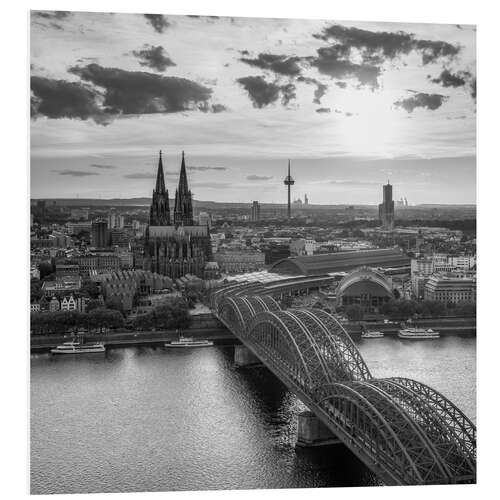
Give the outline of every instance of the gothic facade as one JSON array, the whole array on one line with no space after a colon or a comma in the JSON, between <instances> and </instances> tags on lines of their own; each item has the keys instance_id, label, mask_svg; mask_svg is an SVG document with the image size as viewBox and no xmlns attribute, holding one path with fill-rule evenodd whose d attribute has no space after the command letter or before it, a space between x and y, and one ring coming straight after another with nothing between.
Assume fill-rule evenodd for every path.
<instances>
[{"instance_id":1,"label":"gothic facade","mask_svg":"<svg viewBox=\"0 0 500 500\"><path fill-rule=\"evenodd\" d=\"M178 186L176 190L172 218L168 192L165 185L162 157L160 152L155 189L153 191L149 222L146 232L144 253L146 269L165 275L175 279L187 274L191 274L204 278L206 264L211 260L211 251L210 234L208 226L194 225L192 195L188 185L184 155L183 151Z\"/></svg>"}]
</instances>

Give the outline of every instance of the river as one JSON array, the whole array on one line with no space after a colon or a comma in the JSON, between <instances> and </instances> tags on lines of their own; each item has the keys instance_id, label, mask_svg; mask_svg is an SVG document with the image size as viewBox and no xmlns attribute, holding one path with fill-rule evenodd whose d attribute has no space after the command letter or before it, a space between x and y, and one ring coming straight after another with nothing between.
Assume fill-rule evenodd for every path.
<instances>
[{"instance_id":1,"label":"river","mask_svg":"<svg viewBox=\"0 0 500 500\"><path fill-rule=\"evenodd\" d=\"M296 413L305 408L266 368L237 369L233 365L233 347L217 347L192 350L165 350L161 348L135 347L108 350L105 355L52 357L48 354L32 354L31 359L31 488L32 494L227 489L318 487L379 484L370 472L344 448L295 450ZM407 376L430 385L451 399L475 422L476 408L475 383L476 365L476 337L446 336L436 341L402 341L396 338L360 340L358 346L374 376Z\"/></svg>"}]
</instances>

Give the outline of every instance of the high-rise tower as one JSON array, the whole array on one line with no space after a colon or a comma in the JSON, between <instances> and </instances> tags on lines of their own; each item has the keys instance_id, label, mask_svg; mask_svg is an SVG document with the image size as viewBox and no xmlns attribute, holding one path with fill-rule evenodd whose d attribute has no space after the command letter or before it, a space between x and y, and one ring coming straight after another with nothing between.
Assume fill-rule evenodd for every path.
<instances>
[{"instance_id":1,"label":"high-rise tower","mask_svg":"<svg viewBox=\"0 0 500 500\"><path fill-rule=\"evenodd\" d=\"M178 225L193 226L193 217L192 194L188 187L187 177L185 163L184 152L183 150L182 157L181 168L178 187L175 194L174 215L174 224Z\"/></svg>"},{"instance_id":2,"label":"high-rise tower","mask_svg":"<svg viewBox=\"0 0 500 500\"><path fill-rule=\"evenodd\" d=\"M392 186L388 181L387 185L383 185L383 202L379 206L379 218L382 224L382 229L392 231L394 227L394 202L392 198Z\"/></svg>"},{"instance_id":3,"label":"high-rise tower","mask_svg":"<svg viewBox=\"0 0 500 500\"><path fill-rule=\"evenodd\" d=\"M150 209L150 213L149 224L153 226L165 226L170 225L170 212L168 192L165 187L164 174L162 160L162 153L160 149L155 189L153 190L152 201Z\"/></svg>"},{"instance_id":4,"label":"high-rise tower","mask_svg":"<svg viewBox=\"0 0 500 500\"><path fill-rule=\"evenodd\" d=\"M293 178L291 177L290 172L290 159L288 162L288 174L285 178L284 183L287 187L288 191L288 199L287 216L289 220L291 217L291 187L295 182Z\"/></svg>"}]
</instances>

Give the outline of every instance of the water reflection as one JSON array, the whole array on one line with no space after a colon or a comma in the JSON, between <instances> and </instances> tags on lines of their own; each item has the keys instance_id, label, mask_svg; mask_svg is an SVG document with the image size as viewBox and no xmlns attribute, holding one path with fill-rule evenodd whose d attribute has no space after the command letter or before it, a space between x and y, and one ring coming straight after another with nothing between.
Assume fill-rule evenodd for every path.
<instances>
[{"instance_id":1,"label":"water reflection","mask_svg":"<svg viewBox=\"0 0 500 500\"><path fill-rule=\"evenodd\" d=\"M33 493L143 491L315 487L378 484L376 478L343 446L307 450L295 449L296 416L304 407L266 368L260 367L240 369L233 365L233 347L218 347L193 350L167 350L160 347L133 347L108 350L105 355L69 356L32 355L31 362L31 483ZM438 345L423 344L412 348L394 339L378 339L373 342L362 342L360 348L375 376L406 375L431 384L453 399L462 398L469 414L475 413L475 339L448 339Z\"/></svg>"}]
</instances>

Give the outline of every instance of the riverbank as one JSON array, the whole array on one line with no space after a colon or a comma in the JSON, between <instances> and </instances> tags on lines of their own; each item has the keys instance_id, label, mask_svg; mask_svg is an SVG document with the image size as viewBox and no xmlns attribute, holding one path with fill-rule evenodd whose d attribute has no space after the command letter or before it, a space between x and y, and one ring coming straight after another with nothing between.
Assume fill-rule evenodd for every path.
<instances>
[{"instance_id":1,"label":"riverbank","mask_svg":"<svg viewBox=\"0 0 500 500\"><path fill-rule=\"evenodd\" d=\"M135 332L125 331L85 334L86 342L102 342L108 347L114 347L138 345L150 345L161 344L178 338L178 333L174 330L167 330L163 331L151 331ZM425 320L419 321L418 326L434 329L444 335L453 335L476 336L476 318L443 318L445 319ZM220 344L230 344L239 343L238 339L224 326L218 326L214 328L191 328L182 332L184 336L203 339L208 339ZM31 352L43 352L72 339L72 334L31 336ZM389 336L396 336L400 327L400 323L393 322L389 323L370 323L367 329L380 331ZM361 323L351 322L343 325L349 334L355 338L361 334L362 328Z\"/></svg>"}]
</instances>

